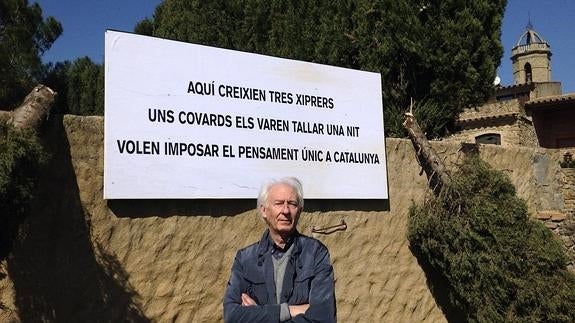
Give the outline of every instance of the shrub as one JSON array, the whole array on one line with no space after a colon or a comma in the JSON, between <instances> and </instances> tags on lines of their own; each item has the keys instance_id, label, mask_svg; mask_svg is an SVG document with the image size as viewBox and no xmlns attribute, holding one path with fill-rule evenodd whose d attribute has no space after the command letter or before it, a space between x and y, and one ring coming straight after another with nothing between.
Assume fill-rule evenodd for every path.
<instances>
[{"instance_id":1,"label":"shrub","mask_svg":"<svg viewBox=\"0 0 575 323\"><path fill-rule=\"evenodd\" d=\"M29 207L40 171L40 167L47 159L48 155L38 138L34 130L16 130L9 126L1 123L0 128L0 259L5 257L10 248L12 240L17 232L18 225L29 211Z\"/></svg>"}]
</instances>

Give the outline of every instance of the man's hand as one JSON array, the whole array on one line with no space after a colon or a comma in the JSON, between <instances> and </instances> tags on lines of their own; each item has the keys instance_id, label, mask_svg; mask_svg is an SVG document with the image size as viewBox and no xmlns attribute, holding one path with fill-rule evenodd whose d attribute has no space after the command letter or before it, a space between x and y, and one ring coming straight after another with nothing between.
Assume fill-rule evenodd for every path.
<instances>
[{"instance_id":1,"label":"man's hand","mask_svg":"<svg viewBox=\"0 0 575 323\"><path fill-rule=\"evenodd\" d=\"M291 317L294 317L300 314L304 314L307 310L309 308L309 304L302 304L298 305L290 305L288 306ZM255 306L259 305L247 294L242 292L241 296L242 302L242 306Z\"/></svg>"},{"instance_id":2,"label":"man's hand","mask_svg":"<svg viewBox=\"0 0 575 323\"><path fill-rule=\"evenodd\" d=\"M300 314L304 314L309 307L309 304L301 304L299 305L289 305L289 309L291 317L294 317Z\"/></svg>"},{"instance_id":3,"label":"man's hand","mask_svg":"<svg viewBox=\"0 0 575 323\"><path fill-rule=\"evenodd\" d=\"M242 302L242 306L254 306L258 305L248 294L244 293L242 293L241 296ZM291 313L291 310L290 311Z\"/></svg>"}]
</instances>

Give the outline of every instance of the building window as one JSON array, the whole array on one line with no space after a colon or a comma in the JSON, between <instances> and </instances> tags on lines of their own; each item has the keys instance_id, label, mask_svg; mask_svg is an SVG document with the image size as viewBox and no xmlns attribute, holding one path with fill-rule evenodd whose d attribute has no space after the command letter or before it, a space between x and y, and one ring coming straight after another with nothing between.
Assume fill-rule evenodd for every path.
<instances>
[{"instance_id":1,"label":"building window","mask_svg":"<svg viewBox=\"0 0 575 323\"><path fill-rule=\"evenodd\" d=\"M500 134L492 133L487 133L489 134L485 134L475 137L475 142L478 144L488 144L501 145L501 136Z\"/></svg>"},{"instance_id":2,"label":"building window","mask_svg":"<svg viewBox=\"0 0 575 323\"><path fill-rule=\"evenodd\" d=\"M530 64L528 63L526 63L525 66L525 83L531 83L532 81L532 69Z\"/></svg>"},{"instance_id":3,"label":"building window","mask_svg":"<svg viewBox=\"0 0 575 323\"><path fill-rule=\"evenodd\" d=\"M512 94L507 95L497 96L496 99L498 101L506 101L514 99L514 95Z\"/></svg>"}]
</instances>

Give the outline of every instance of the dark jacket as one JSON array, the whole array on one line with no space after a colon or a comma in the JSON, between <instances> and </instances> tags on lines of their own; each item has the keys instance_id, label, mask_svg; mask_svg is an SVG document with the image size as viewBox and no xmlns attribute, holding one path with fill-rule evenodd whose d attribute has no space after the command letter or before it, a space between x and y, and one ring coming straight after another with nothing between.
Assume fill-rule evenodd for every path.
<instances>
[{"instance_id":1,"label":"dark jacket","mask_svg":"<svg viewBox=\"0 0 575 323\"><path fill-rule=\"evenodd\" d=\"M277 302L271 251L274 246L267 229L260 241L237 252L223 302L224 310L224 321L232 323L241 322L279 322L280 306ZM336 322L336 309L334 291L334 276L328 250L321 242L313 238L302 235L296 232L292 248L294 248L286 268L280 302L290 305L311 304L305 314L294 317L289 322ZM247 293L259 306L241 306L241 293Z\"/></svg>"}]
</instances>

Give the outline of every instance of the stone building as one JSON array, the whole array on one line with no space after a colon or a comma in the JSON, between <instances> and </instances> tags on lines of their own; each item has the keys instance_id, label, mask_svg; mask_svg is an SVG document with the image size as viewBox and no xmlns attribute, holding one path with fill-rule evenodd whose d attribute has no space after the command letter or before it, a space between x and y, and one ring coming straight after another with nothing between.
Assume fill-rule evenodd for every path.
<instances>
[{"instance_id":1,"label":"stone building","mask_svg":"<svg viewBox=\"0 0 575 323\"><path fill-rule=\"evenodd\" d=\"M562 94L561 83L551 80L551 56L550 45L529 24L513 48L511 57L514 80L514 85L501 86L497 80L495 84L496 88L493 96L482 106L465 109L460 115L456 124L461 130L445 140L458 141L500 145L505 146L518 146L556 148L575 147L575 93Z\"/></svg>"},{"instance_id":2,"label":"stone building","mask_svg":"<svg viewBox=\"0 0 575 323\"><path fill-rule=\"evenodd\" d=\"M516 147L553 148L548 150L556 153L555 161L548 160L546 165L535 170L536 177L549 172L549 165L553 163L558 164L572 157L575 146L575 93L562 94L561 82L551 81L551 53L549 45L529 24L512 50L512 65L514 84L502 87L496 79L494 95L482 106L465 109L455 121L460 131L443 140ZM532 216L541 221L563 241L571 258L571 270L575 270L575 168L561 167L559 174L553 182L560 187L560 194L546 197L549 201L558 200L558 204L551 206L539 206Z\"/></svg>"}]
</instances>

